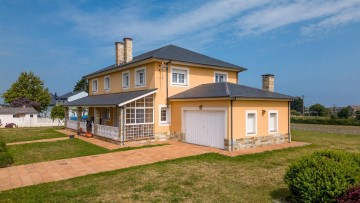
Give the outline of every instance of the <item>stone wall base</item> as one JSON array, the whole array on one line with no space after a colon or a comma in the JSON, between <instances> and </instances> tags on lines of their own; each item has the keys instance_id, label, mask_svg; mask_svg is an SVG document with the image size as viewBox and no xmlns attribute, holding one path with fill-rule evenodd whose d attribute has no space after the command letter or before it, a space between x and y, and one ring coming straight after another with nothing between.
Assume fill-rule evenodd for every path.
<instances>
[{"instance_id":1,"label":"stone wall base","mask_svg":"<svg viewBox=\"0 0 360 203\"><path fill-rule=\"evenodd\" d=\"M283 135L277 134L273 134L275 135L261 136L255 136L242 138L234 140L234 150L240 149L244 149L260 147L273 145L276 144L286 143L289 142L289 138L287 134ZM228 144L227 142L228 146L224 146L229 149L229 142Z\"/></svg>"}]
</instances>

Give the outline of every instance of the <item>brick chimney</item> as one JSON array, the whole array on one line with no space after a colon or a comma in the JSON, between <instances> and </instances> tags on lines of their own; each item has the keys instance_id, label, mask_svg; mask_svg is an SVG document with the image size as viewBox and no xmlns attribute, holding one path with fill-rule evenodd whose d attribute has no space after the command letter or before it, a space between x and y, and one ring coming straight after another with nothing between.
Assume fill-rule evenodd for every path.
<instances>
[{"instance_id":1,"label":"brick chimney","mask_svg":"<svg viewBox=\"0 0 360 203\"><path fill-rule=\"evenodd\" d=\"M125 38L123 39L124 45L124 62L127 63L132 61L133 59L132 48L132 44L133 40L130 38Z\"/></svg>"},{"instance_id":2,"label":"brick chimney","mask_svg":"<svg viewBox=\"0 0 360 203\"><path fill-rule=\"evenodd\" d=\"M274 92L274 82L275 76L272 74L266 74L262 75L262 89L266 91Z\"/></svg>"},{"instance_id":3,"label":"brick chimney","mask_svg":"<svg viewBox=\"0 0 360 203\"><path fill-rule=\"evenodd\" d=\"M116 65L119 65L124 63L124 46L123 42L115 42L115 53Z\"/></svg>"}]
</instances>

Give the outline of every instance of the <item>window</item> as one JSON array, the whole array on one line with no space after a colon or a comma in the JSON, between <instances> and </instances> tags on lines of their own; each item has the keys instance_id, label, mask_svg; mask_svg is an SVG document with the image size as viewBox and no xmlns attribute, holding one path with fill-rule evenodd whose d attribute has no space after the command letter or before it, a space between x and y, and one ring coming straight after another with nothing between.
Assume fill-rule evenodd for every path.
<instances>
[{"instance_id":1,"label":"window","mask_svg":"<svg viewBox=\"0 0 360 203\"><path fill-rule=\"evenodd\" d=\"M247 111L246 114L246 134L249 135L256 135L257 131L257 115L256 111Z\"/></svg>"},{"instance_id":2,"label":"window","mask_svg":"<svg viewBox=\"0 0 360 203\"><path fill-rule=\"evenodd\" d=\"M188 84L188 69L178 68L173 68L172 71L172 75L171 73L172 79L172 85L176 85L187 86Z\"/></svg>"},{"instance_id":3,"label":"window","mask_svg":"<svg viewBox=\"0 0 360 203\"><path fill-rule=\"evenodd\" d=\"M160 125L163 124L163 125L166 124L170 124L170 115L171 109L170 105L168 108L166 105L160 105L159 108L159 121Z\"/></svg>"},{"instance_id":4,"label":"window","mask_svg":"<svg viewBox=\"0 0 360 203\"><path fill-rule=\"evenodd\" d=\"M274 133L278 132L278 112L276 111L269 111L269 133Z\"/></svg>"},{"instance_id":5,"label":"window","mask_svg":"<svg viewBox=\"0 0 360 203\"><path fill-rule=\"evenodd\" d=\"M104 108L103 113L104 111L104 115L103 118L106 120L110 120L110 109L108 108Z\"/></svg>"},{"instance_id":6,"label":"window","mask_svg":"<svg viewBox=\"0 0 360 203\"><path fill-rule=\"evenodd\" d=\"M215 83L227 82L227 73L215 73Z\"/></svg>"},{"instance_id":7,"label":"window","mask_svg":"<svg viewBox=\"0 0 360 203\"><path fill-rule=\"evenodd\" d=\"M98 80L96 79L94 80L92 80L92 92L97 92L98 90Z\"/></svg>"},{"instance_id":8,"label":"window","mask_svg":"<svg viewBox=\"0 0 360 203\"><path fill-rule=\"evenodd\" d=\"M104 89L106 90L110 90L110 76L106 76L105 78L104 76Z\"/></svg>"},{"instance_id":9,"label":"window","mask_svg":"<svg viewBox=\"0 0 360 203\"><path fill-rule=\"evenodd\" d=\"M128 104L126 104L125 108L125 112L126 114L125 119L126 125L137 124L152 124L153 122L153 97L152 95L137 100Z\"/></svg>"},{"instance_id":10,"label":"window","mask_svg":"<svg viewBox=\"0 0 360 203\"><path fill-rule=\"evenodd\" d=\"M124 72L122 74L122 87L125 88L129 88L130 86L130 72L128 71Z\"/></svg>"},{"instance_id":11,"label":"window","mask_svg":"<svg viewBox=\"0 0 360 203\"><path fill-rule=\"evenodd\" d=\"M135 83L137 87L142 87L146 85L146 73L145 68L141 68L134 71L136 72L135 76L135 79L136 83Z\"/></svg>"}]
</instances>

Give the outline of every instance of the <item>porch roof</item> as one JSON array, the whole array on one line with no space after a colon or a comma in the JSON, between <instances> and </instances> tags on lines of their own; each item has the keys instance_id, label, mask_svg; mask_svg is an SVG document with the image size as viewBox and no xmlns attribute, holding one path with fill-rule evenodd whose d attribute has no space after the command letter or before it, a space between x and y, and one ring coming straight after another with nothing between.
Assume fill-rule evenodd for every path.
<instances>
[{"instance_id":1,"label":"porch roof","mask_svg":"<svg viewBox=\"0 0 360 203\"><path fill-rule=\"evenodd\" d=\"M97 95L93 95L85 97L63 104L63 106L94 106L121 106L133 101L155 93L157 89L146 89L148 90L133 91L117 93L107 94Z\"/></svg>"}]
</instances>

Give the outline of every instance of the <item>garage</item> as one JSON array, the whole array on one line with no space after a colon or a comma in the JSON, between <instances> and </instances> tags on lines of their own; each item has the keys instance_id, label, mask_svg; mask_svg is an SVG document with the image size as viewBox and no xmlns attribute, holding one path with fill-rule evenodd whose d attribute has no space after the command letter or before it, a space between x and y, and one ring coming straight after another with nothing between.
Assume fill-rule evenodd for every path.
<instances>
[{"instance_id":1,"label":"garage","mask_svg":"<svg viewBox=\"0 0 360 203\"><path fill-rule=\"evenodd\" d=\"M226 118L224 110L184 110L183 123L184 130L185 134L185 142L201 145L224 149L224 141L226 133Z\"/></svg>"}]
</instances>

